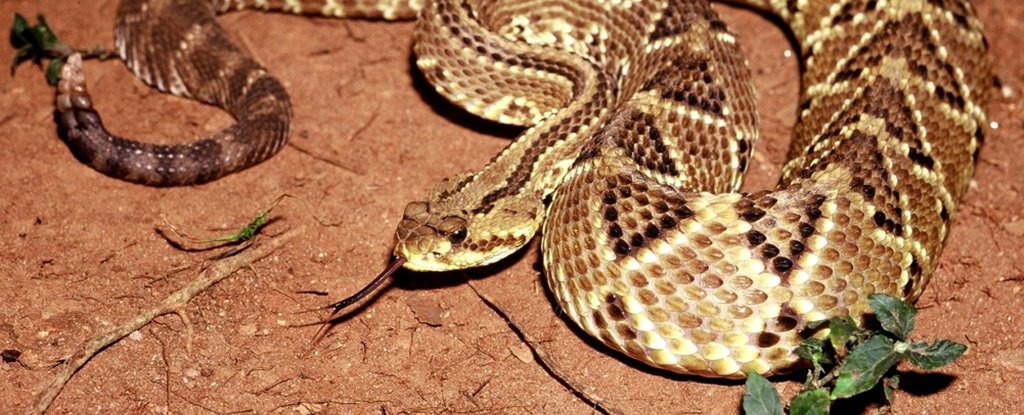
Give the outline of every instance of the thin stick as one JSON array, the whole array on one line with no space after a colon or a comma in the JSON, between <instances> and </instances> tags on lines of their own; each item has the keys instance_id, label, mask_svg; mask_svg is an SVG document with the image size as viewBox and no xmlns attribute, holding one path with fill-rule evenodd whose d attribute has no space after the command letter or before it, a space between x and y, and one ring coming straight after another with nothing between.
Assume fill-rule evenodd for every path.
<instances>
[{"instance_id":1,"label":"thin stick","mask_svg":"<svg viewBox=\"0 0 1024 415\"><path fill-rule=\"evenodd\" d=\"M127 322L84 342L82 348L66 359L51 384L38 395L38 399L26 414L44 414L53 401L71 378L93 357L107 347L146 325L157 317L176 312L187 305L194 297L216 283L231 275L239 269L248 266L252 263L269 255L283 246L289 241L304 231L304 226L298 226L263 244L234 256L217 262L203 271L191 283L166 297L160 304L139 314Z\"/></svg>"},{"instance_id":2,"label":"thin stick","mask_svg":"<svg viewBox=\"0 0 1024 415\"><path fill-rule=\"evenodd\" d=\"M315 153L310 150L295 144L294 141L290 140L287 145L292 148L319 161L321 161L341 169L358 176L362 176L366 175L366 171L364 169L360 168L351 167L340 162Z\"/></svg>"},{"instance_id":3,"label":"thin stick","mask_svg":"<svg viewBox=\"0 0 1024 415\"><path fill-rule=\"evenodd\" d=\"M509 313L492 298L478 289L471 280L467 280L467 284L485 304L506 321L509 326L530 348L544 369L555 379L566 387L575 395L602 413L607 414L622 414L622 411L606 403L604 399L591 392L583 385L568 375L543 348L540 342L526 332L512 317Z\"/></svg>"}]
</instances>

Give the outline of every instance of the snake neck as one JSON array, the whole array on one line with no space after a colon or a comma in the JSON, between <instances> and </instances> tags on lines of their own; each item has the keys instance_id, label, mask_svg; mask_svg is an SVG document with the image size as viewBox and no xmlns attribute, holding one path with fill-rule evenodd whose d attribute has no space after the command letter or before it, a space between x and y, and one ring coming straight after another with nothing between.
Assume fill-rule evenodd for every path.
<instances>
[{"instance_id":1,"label":"snake neck","mask_svg":"<svg viewBox=\"0 0 1024 415\"><path fill-rule=\"evenodd\" d=\"M515 252L535 235L546 215L544 200L555 190L582 150L632 95L656 82L658 76L685 63L665 56L686 55L677 50L708 45L702 40L712 23L699 17L708 14L704 3L651 2L629 6L604 3L566 2L540 11L516 2L482 2L478 4L440 1L428 5L418 22L416 49L418 66L438 92L478 115L492 120L533 125L478 172L448 178L422 201L411 203L397 231L395 255L408 259L405 267L420 270L446 270L488 264ZM505 86L510 90L488 95L494 84ZM466 63L483 64L484 68L465 68ZM448 228L455 221L463 225L456 231ZM463 66L443 66L454 61Z\"/></svg>"}]
</instances>

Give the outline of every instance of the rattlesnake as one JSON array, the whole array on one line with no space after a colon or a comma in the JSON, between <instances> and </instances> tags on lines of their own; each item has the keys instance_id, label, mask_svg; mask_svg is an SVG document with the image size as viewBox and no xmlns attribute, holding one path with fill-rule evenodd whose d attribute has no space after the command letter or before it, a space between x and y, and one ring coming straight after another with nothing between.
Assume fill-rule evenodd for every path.
<instances>
[{"instance_id":1,"label":"rattlesnake","mask_svg":"<svg viewBox=\"0 0 1024 415\"><path fill-rule=\"evenodd\" d=\"M418 67L439 93L481 117L530 127L478 173L450 176L422 200L408 204L396 235L394 269L451 270L496 262L525 245L541 227L545 274L560 306L583 330L635 359L676 372L722 377L785 371L797 362L793 350L807 332L807 323L847 314L858 318L867 312L867 295L878 292L916 300L928 282L982 143L991 78L981 26L968 0L750 0L737 2L775 15L789 27L802 55L803 88L790 156L777 191L735 194L758 134L750 75L736 40L705 1L427 1L254 1L258 7L341 16L408 18L418 12L415 48ZM152 185L190 184L210 180L267 158L283 145L290 117L287 95L266 71L231 45L213 18L215 12L244 5L244 1L124 0L117 27L119 53L142 79L160 89L225 106L240 122L211 139L176 147L156 147L108 137L88 98L78 61L66 66L58 100L60 126L76 155L104 173Z\"/></svg>"}]
</instances>

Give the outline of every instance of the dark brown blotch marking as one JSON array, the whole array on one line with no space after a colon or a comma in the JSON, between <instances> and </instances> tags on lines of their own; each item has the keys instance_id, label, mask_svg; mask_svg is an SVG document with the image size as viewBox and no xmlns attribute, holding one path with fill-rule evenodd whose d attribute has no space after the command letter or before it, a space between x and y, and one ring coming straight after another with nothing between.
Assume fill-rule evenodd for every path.
<instances>
[{"instance_id":1,"label":"dark brown blotch marking","mask_svg":"<svg viewBox=\"0 0 1024 415\"><path fill-rule=\"evenodd\" d=\"M644 246L645 242L645 238L640 234L638 233L634 233L636 234L633 234L630 240L630 244L634 247L638 248Z\"/></svg>"},{"instance_id":2,"label":"dark brown blotch marking","mask_svg":"<svg viewBox=\"0 0 1024 415\"><path fill-rule=\"evenodd\" d=\"M793 262L789 258L783 257L777 257L772 260L772 265L775 270L780 273L785 273L791 270L793 266Z\"/></svg>"},{"instance_id":3,"label":"dark brown blotch marking","mask_svg":"<svg viewBox=\"0 0 1024 415\"><path fill-rule=\"evenodd\" d=\"M805 239L809 237L815 233L815 228L811 225L807 223L800 223L800 225L798 226L801 237Z\"/></svg>"},{"instance_id":4,"label":"dark brown blotch marking","mask_svg":"<svg viewBox=\"0 0 1024 415\"><path fill-rule=\"evenodd\" d=\"M603 198L603 202L606 204L612 205L616 203L617 201L617 197L616 197L614 192L610 190L609 190L604 193Z\"/></svg>"},{"instance_id":5,"label":"dark brown blotch marking","mask_svg":"<svg viewBox=\"0 0 1024 415\"><path fill-rule=\"evenodd\" d=\"M765 242L767 238L763 233L756 230L752 230L747 233L747 238L748 242L752 247L757 246Z\"/></svg>"},{"instance_id":6,"label":"dark brown blotch marking","mask_svg":"<svg viewBox=\"0 0 1024 415\"><path fill-rule=\"evenodd\" d=\"M616 223L612 223L609 228L609 229L608 233L611 238L620 238L623 236L623 232L621 226Z\"/></svg>"},{"instance_id":7,"label":"dark brown blotch marking","mask_svg":"<svg viewBox=\"0 0 1024 415\"><path fill-rule=\"evenodd\" d=\"M616 329L619 335L623 338L629 340L633 340L637 338L637 334L635 330L630 327L627 324L621 323L616 324Z\"/></svg>"},{"instance_id":8,"label":"dark brown blotch marking","mask_svg":"<svg viewBox=\"0 0 1024 415\"><path fill-rule=\"evenodd\" d=\"M618 239L614 244L614 251L619 255L625 255L629 254L630 250L629 244L627 244L623 239Z\"/></svg>"},{"instance_id":9,"label":"dark brown blotch marking","mask_svg":"<svg viewBox=\"0 0 1024 415\"><path fill-rule=\"evenodd\" d=\"M757 340L757 346L765 348L773 346L777 344L780 340L780 336L774 333L767 332L763 332L758 335Z\"/></svg>"},{"instance_id":10,"label":"dark brown blotch marking","mask_svg":"<svg viewBox=\"0 0 1024 415\"><path fill-rule=\"evenodd\" d=\"M681 206L673 210L673 213L676 217L676 219L681 220L687 219L693 216L694 212L686 206Z\"/></svg>"},{"instance_id":11,"label":"dark brown blotch marking","mask_svg":"<svg viewBox=\"0 0 1024 415\"><path fill-rule=\"evenodd\" d=\"M659 224L662 228L667 229L675 228L678 222L670 216L662 216L659 220Z\"/></svg>"},{"instance_id":12,"label":"dark brown blotch marking","mask_svg":"<svg viewBox=\"0 0 1024 415\"><path fill-rule=\"evenodd\" d=\"M751 209L746 211L741 214L741 218L746 221L752 223L757 221L766 215L766 211L756 208Z\"/></svg>"},{"instance_id":13,"label":"dark brown blotch marking","mask_svg":"<svg viewBox=\"0 0 1024 415\"><path fill-rule=\"evenodd\" d=\"M792 330L796 327L798 323L798 319L796 317L788 315L781 315L776 318L775 327L780 331L788 331Z\"/></svg>"},{"instance_id":14,"label":"dark brown blotch marking","mask_svg":"<svg viewBox=\"0 0 1024 415\"><path fill-rule=\"evenodd\" d=\"M614 320L621 321L627 318L624 312L621 307L621 299L614 294L609 293L604 300L607 304L607 314Z\"/></svg>"},{"instance_id":15,"label":"dark brown blotch marking","mask_svg":"<svg viewBox=\"0 0 1024 415\"><path fill-rule=\"evenodd\" d=\"M605 209L603 216L605 220L614 222L618 220L618 212L615 208L615 207L610 206Z\"/></svg>"},{"instance_id":16,"label":"dark brown blotch marking","mask_svg":"<svg viewBox=\"0 0 1024 415\"><path fill-rule=\"evenodd\" d=\"M790 243L790 255L794 257L798 256L805 251L805 245L801 242L793 239Z\"/></svg>"}]
</instances>

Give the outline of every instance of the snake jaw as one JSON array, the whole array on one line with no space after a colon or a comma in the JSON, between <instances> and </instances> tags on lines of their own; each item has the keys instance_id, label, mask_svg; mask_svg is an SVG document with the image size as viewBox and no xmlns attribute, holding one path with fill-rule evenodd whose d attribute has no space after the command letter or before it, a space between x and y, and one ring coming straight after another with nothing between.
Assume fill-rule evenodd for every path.
<instances>
[{"instance_id":1,"label":"snake jaw","mask_svg":"<svg viewBox=\"0 0 1024 415\"><path fill-rule=\"evenodd\" d=\"M406 208L403 217L396 231L394 255L406 259L405 268L420 271L444 271L467 265L459 263L453 263L446 257L452 253L458 251L466 237L467 220L457 216L442 216L432 212L430 203L417 201L409 203Z\"/></svg>"},{"instance_id":2,"label":"snake jaw","mask_svg":"<svg viewBox=\"0 0 1024 415\"><path fill-rule=\"evenodd\" d=\"M411 202L406 208L395 235L394 256L407 259L404 268L416 271L449 271L492 264L517 251L531 239L540 227L539 214L526 206L544 208L542 203L526 204L514 197L498 202L498 206L489 213L468 217L461 212L449 212L443 204L428 202Z\"/></svg>"}]
</instances>

